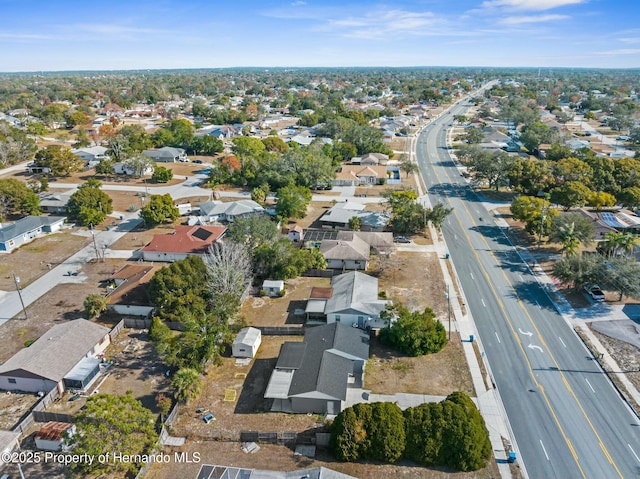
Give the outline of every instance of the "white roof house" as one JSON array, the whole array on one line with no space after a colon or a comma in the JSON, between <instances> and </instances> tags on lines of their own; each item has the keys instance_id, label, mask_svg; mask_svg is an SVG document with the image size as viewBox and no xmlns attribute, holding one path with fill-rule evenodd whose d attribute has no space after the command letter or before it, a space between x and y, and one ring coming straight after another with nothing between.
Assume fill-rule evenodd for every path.
<instances>
[{"instance_id":1,"label":"white roof house","mask_svg":"<svg viewBox=\"0 0 640 479\"><path fill-rule=\"evenodd\" d=\"M242 329L235 338L232 347L232 356L242 358L253 358L257 352L261 342L261 332L258 328L248 327Z\"/></svg>"}]
</instances>

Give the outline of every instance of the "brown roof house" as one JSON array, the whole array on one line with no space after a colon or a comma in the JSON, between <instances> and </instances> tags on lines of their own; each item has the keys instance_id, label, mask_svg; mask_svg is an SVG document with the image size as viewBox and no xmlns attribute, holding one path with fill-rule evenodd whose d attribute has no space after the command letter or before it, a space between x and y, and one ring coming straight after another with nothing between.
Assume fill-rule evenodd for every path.
<instances>
[{"instance_id":1,"label":"brown roof house","mask_svg":"<svg viewBox=\"0 0 640 479\"><path fill-rule=\"evenodd\" d=\"M78 319L55 325L30 346L19 351L0 367L0 390L13 390L37 393L42 392L47 393L57 387L61 393L66 389L85 390L95 379L99 371L99 365L101 361L98 357L110 343L109 329L84 319Z\"/></svg>"},{"instance_id":2,"label":"brown roof house","mask_svg":"<svg viewBox=\"0 0 640 479\"><path fill-rule=\"evenodd\" d=\"M207 253L209 247L221 239L226 231L226 227L218 226L186 226L182 225L175 227L175 231L171 234L155 235L150 243L141 249L143 260L149 261L172 262L183 259L191 255L203 255Z\"/></svg>"},{"instance_id":3,"label":"brown roof house","mask_svg":"<svg viewBox=\"0 0 640 479\"><path fill-rule=\"evenodd\" d=\"M160 267L147 264L128 264L111 276L109 280L109 284L107 294L107 309L116 313L124 315L148 317L154 308L149 301L148 292L148 284L154 274Z\"/></svg>"},{"instance_id":4,"label":"brown roof house","mask_svg":"<svg viewBox=\"0 0 640 479\"><path fill-rule=\"evenodd\" d=\"M380 180L388 178L386 166L374 165L343 165L340 172L338 172L333 182L335 186L373 185L378 184Z\"/></svg>"},{"instance_id":5,"label":"brown roof house","mask_svg":"<svg viewBox=\"0 0 640 479\"><path fill-rule=\"evenodd\" d=\"M39 450L52 451L59 451L65 449L66 444L70 438L76 433L76 427L73 423L50 421L40 428L40 429L35 435L35 445Z\"/></svg>"}]
</instances>

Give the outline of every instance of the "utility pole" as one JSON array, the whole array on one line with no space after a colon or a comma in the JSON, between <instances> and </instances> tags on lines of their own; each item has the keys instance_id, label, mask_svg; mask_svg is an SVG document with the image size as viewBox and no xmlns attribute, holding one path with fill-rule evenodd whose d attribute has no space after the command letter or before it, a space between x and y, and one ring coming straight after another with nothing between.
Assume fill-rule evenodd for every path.
<instances>
[{"instance_id":1,"label":"utility pole","mask_svg":"<svg viewBox=\"0 0 640 479\"><path fill-rule=\"evenodd\" d=\"M92 225L91 226L91 231L94 249L95 250L96 262L100 261L100 257L98 249L96 242L95 235Z\"/></svg>"},{"instance_id":2,"label":"utility pole","mask_svg":"<svg viewBox=\"0 0 640 479\"><path fill-rule=\"evenodd\" d=\"M27 315L25 306L21 292L20 283L20 278L17 276L12 272L13 277L17 292L18 292L19 297L23 312L24 316L23 320L27 320Z\"/></svg>"}]
</instances>

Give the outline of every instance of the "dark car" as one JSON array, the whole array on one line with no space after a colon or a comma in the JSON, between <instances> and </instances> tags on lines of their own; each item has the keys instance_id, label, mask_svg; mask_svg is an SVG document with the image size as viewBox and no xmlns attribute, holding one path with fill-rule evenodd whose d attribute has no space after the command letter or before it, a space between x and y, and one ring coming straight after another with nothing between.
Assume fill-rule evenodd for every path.
<instances>
[{"instance_id":1,"label":"dark car","mask_svg":"<svg viewBox=\"0 0 640 479\"><path fill-rule=\"evenodd\" d=\"M194 163L198 164L202 164L204 162L201 160L194 160Z\"/></svg>"}]
</instances>

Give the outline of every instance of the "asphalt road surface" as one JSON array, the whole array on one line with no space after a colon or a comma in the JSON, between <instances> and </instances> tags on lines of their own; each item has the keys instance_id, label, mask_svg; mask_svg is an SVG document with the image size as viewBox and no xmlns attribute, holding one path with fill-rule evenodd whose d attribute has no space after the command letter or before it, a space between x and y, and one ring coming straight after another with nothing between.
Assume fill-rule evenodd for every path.
<instances>
[{"instance_id":1,"label":"asphalt road surface","mask_svg":"<svg viewBox=\"0 0 640 479\"><path fill-rule=\"evenodd\" d=\"M640 477L640 422L620 396L579 338L555 309L546 293L501 229L495 225L490 214L461 176L446 147L446 135L455 114L464 114L468 105L462 101L422 131L417 140L416 157L432 204L440 202L455 209L443 224L443 234L482 342L494 380L501 395L516 442L516 448L530 478L582 478L605 479Z\"/></svg>"}]
</instances>

